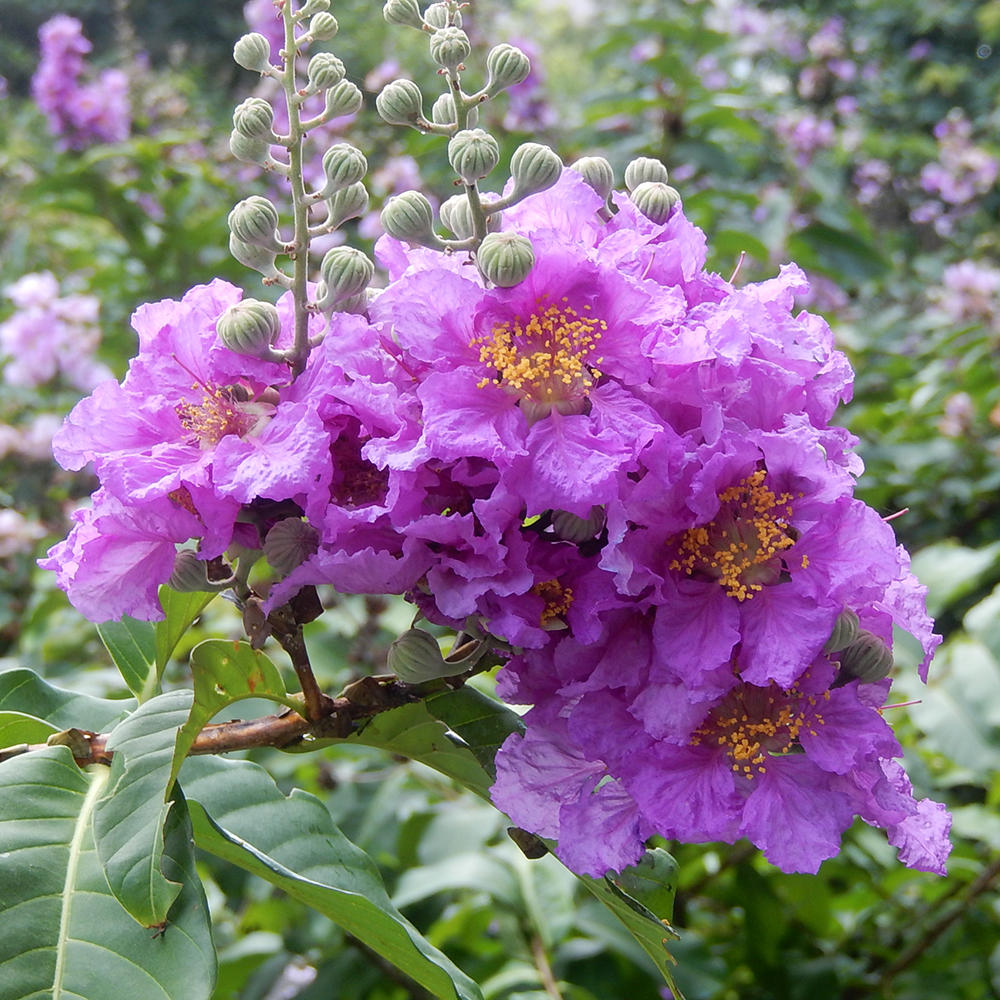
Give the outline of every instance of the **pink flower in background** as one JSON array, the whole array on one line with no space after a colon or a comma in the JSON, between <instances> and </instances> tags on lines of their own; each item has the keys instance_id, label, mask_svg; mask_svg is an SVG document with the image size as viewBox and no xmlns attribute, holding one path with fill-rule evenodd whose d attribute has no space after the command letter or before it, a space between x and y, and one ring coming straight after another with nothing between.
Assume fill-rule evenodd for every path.
<instances>
[{"instance_id":1,"label":"pink flower in background","mask_svg":"<svg viewBox=\"0 0 1000 1000\"><path fill-rule=\"evenodd\" d=\"M5 295L15 304L16 312L0 325L0 358L3 380L12 385L37 386L47 382L58 375L78 389L89 390L111 376L111 371L94 357L102 335L97 322L99 303L96 297L87 295L60 296L59 284L50 272L27 274L5 289Z\"/></svg>"},{"instance_id":2,"label":"pink flower in background","mask_svg":"<svg viewBox=\"0 0 1000 1000\"><path fill-rule=\"evenodd\" d=\"M127 76L118 69L105 69L91 79L84 79L85 69L84 57L93 47L83 35L80 20L60 13L39 28L41 58L32 81L32 92L40 108L46 115L52 133L60 138L61 146L70 149L81 149L98 142L117 142L127 138L131 124Z\"/></svg>"}]
</instances>

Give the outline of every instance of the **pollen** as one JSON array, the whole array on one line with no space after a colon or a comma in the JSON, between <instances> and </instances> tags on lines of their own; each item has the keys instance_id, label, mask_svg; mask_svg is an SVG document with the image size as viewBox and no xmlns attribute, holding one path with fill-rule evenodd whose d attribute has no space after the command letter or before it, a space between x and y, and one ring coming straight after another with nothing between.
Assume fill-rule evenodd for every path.
<instances>
[{"instance_id":1,"label":"pollen","mask_svg":"<svg viewBox=\"0 0 1000 1000\"><path fill-rule=\"evenodd\" d=\"M531 588L531 592L542 598L545 603L540 619L540 624L544 626L557 619L563 619L574 601L572 588L563 586L558 580L553 578L536 584Z\"/></svg>"},{"instance_id":2,"label":"pollen","mask_svg":"<svg viewBox=\"0 0 1000 1000\"><path fill-rule=\"evenodd\" d=\"M182 425L203 450L212 448L228 435L236 435L242 437L252 436L260 427L273 407L260 403L244 402L238 399L238 393L232 388L209 387L199 383L191 387L202 395L199 402L186 401L176 404L174 408Z\"/></svg>"},{"instance_id":3,"label":"pollen","mask_svg":"<svg viewBox=\"0 0 1000 1000\"><path fill-rule=\"evenodd\" d=\"M674 555L668 566L671 570L702 579L714 580L726 590L727 595L741 601L751 598L766 586L780 582L786 569L783 553L795 544L797 533L790 520L793 512L791 495L787 493L776 494L766 484L766 470L759 469L735 485L718 494L720 508L714 520L682 532L671 540ZM800 566L808 567L808 558L803 554Z\"/></svg>"},{"instance_id":4,"label":"pollen","mask_svg":"<svg viewBox=\"0 0 1000 1000\"><path fill-rule=\"evenodd\" d=\"M589 307L585 307L582 314L563 300L559 305L539 303L527 321L519 318L498 325L487 335L473 339L470 346L479 348L479 361L496 372L495 379L486 376L479 383L480 389L495 380L512 394L549 412L554 408L564 413L581 412L587 395L601 374L599 367L603 359L594 356L598 344L607 328L605 321L589 314Z\"/></svg>"},{"instance_id":5,"label":"pollen","mask_svg":"<svg viewBox=\"0 0 1000 1000\"><path fill-rule=\"evenodd\" d=\"M766 688L743 685L729 694L708 716L692 735L692 745L716 748L728 755L732 771L739 776L751 779L766 772L769 760L799 751L799 735L803 731L816 736L818 727L824 725L823 717L812 711L812 699L804 699L796 687L784 691L773 684Z\"/></svg>"}]
</instances>

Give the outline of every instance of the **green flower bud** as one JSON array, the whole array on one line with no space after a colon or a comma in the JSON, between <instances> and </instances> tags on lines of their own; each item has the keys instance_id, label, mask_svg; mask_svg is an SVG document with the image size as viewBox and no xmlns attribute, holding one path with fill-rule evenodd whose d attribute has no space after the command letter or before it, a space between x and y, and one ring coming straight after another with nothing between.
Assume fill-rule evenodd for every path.
<instances>
[{"instance_id":1,"label":"green flower bud","mask_svg":"<svg viewBox=\"0 0 1000 1000\"><path fill-rule=\"evenodd\" d=\"M457 115L454 98L452 94L445 92L436 99L432 107L431 120L437 124L451 126L457 125ZM478 108L473 107L468 110L468 122L469 128L473 128L477 125L479 116Z\"/></svg>"},{"instance_id":2,"label":"green flower bud","mask_svg":"<svg viewBox=\"0 0 1000 1000\"><path fill-rule=\"evenodd\" d=\"M362 180L366 173L368 165L364 154L357 148L347 143L337 143L328 149L321 160L326 180L323 188L319 193L320 197L326 197Z\"/></svg>"},{"instance_id":3,"label":"green flower bud","mask_svg":"<svg viewBox=\"0 0 1000 1000\"><path fill-rule=\"evenodd\" d=\"M410 80L400 79L387 84L376 98L376 108L380 116L389 124L408 125L414 127L423 119L423 98L419 87Z\"/></svg>"},{"instance_id":4,"label":"green flower bud","mask_svg":"<svg viewBox=\"0 0 1000 1000\"><path fill-rule=\"evenodd\" d=\"M450 197L440 206L439 213L442 223L459 239L470 239L475 233L474 222L468 198L464 194Z\"/></svg>"},{"instance_id":5,"label":"green flower bud","mask_svg":"<svg viewBox=\"0 0 1000 1000\"><path fill-rule=\"evenodd\" d=\"M269 102L260 98L250 97L245 100L235 108L233 115L234 130L247 137L261 139L267 141L273 139L273 133L272 129L274 117L273 110Z\"/></svg>"},{"instance_id":6,"label":"green flower bud","mask_svg":"<svg viewBox=\"0 0 1000 1000\"><path fill-rule=\"evenodd\" d=\"M499 144L494 138L482 129L467 129L457 132L450 140L448 146L448 156L451 166L466 185L471 185L488 175L498 165L500 154Z\"/></svg>"},{"instance_id":7,"label":"green flower bud","mask_svg":"<svg viewBox=\"0 0 1000 1000\"><path fill-rule=\"evenodd\" d=\"M418 684L426 681L448 676L461 671L445 661L437 641L431 634L421 629L411 628L390 644L387 660L388 670L396 675L401 682L408 684Z\"/></svg>"},{"instance_id":8,"label":"green flower bud","mask_svg":"<svg viewBox=\"0 0 1000 1000\"><path fill-rule=\"evenodd\" d=\"M336 192L325 200L328 216L325 222L326 227L331 230L337 228L349 219L359 217L367 210L369 203L369 195L364 185L358 182Z\"/></svg>"},{"instance_id":9,"label":"green flower bud","mask_svg":"<svg viewBox=\"0 0 1000 1000\"><path fill-rule=\"evenodd\" d=\"M893 663L892 653L883 641L871 632L861 629L855 639L839 653L840 669L832 687L839 687L855 679L862 683L873 683L886 677L891 670Z\"/></svg>"},{"instance_id":10,"label":"green flower bud","mask_svg":"<svg viewBox=\"0 0 1000 1000\"><path fill-rule=\"evenodd\" d=\"M836 621L830 636L823 648L823 653L833 653L844 649L857 637L859 630L859 619L856 613L847 607L841 612Z\"/></svg>"},{"instance_id":11,"label":"green flower bud","mask_svg":"<svg viewBox=\"0 0 1000 1000\"><path fill-rule=\"evenodd\" d=\"M510 171L514 182L513 197L515 201L547 189L556 183L561 175L563 167L562 161L552 149L544 145L531 142L520 145L511 158Z\"/></svg>"},{"instance_id":12,"label":"green flower bud","mask_svg":"<svg viewBox=\"0 0 1000 1000\"><path fill-rule=\"evenodd\" d=\"M439 241L433 230L433 209L427 198L419 191L411 190L390 198L382 210L380 217L382 226L389 235L401 241L433 247L437 246Z\"/></svg>"},{"instance_id":13,"label":"green flower bud","mask_svg":"<svg viewBox=\"0 0 1000 1000\"><path fill-rule=\"evenodd\" d=\"M270 157L270 145L266 140L256 137L250 137L241 132L234 129L230 134L229 144L231 151L236 158L242 162L257 164L266 164Z\"/></svg>"},{"instance_id":14,"label":"green flower bud","mask_svg":"<svg viewBox=\"0 0 1000 1000\"><path fill-rule=\"evenodd\" d=\"M449 10L449 4L442 2L435 2L428 6L423 16L424 23L435 29L443 29L450 26L461 28L463 23L461 13L456 11L452 14Z\"/></svg>"},{"instance_id":15,"label":"green flower bud","mask_svg":"<svg viewBox=\"0 0 1000 1000\"><path fill-rule=\"evenodd\" d=\"M367 289L355 295L340 300L333 304L332 311L359 315L367 313L368 308L375 293L374 290Z\"/></svg>"},{"instance_id":16,"label":"green flower bud","mask_svg":"<svg viewBox=\"0 0 1000 1000\"><path fill-rule=\"evenodd\" d=\"M230 252L235 259L246 266L260 273L266 278L274 277L278 272L275 266L275 253L242 241L237 238L235 234L231 234L229 241Z\"/></svg>"},{"instance_id":17,"label":"green flower bud","mask_svg":"<svg viewBox=\"0 0 1000 1000\"><path fill-rule=\"evenodd\" d=\"M477 252L477 259L480 270L485 278L497 286L507 288L518 284L527 276L534 264L535 258L531 242L526 237L507 232L487 234Z\"/></svg>"},{"instance_id":18,"label":"green flower bud","mask_svg":"<svg viewBox=\"0 0 1000 1000\"><path fill-rule=\"evenodd\" d=\"M276 307L269 302L252 299L245 299L229 307L219 318L216 325L217 335L225 347L237 353L253 357L267 358L271 348L281 331L281 323Z\"/></svg>"},{"instance_id":19,"label":"green flower bud","mask_svg":"<svg viewBox=\"0 0 1000 1000\"><path fill-rule=\"evenodd\" d=\"M418 29L422 29L424 23L416 0L388 0L383 7L383 17L389 23L408 26Z\"/></svg>"},{"instance_id":20,"label":"green flower bud","mask_svg":"<svg viewBox=\"0 0 1000 1000\"><path fill-rule=\"evenodd\" d=\"M270 45L265 36L256 32L251 32L238 39L234 46L233 55L235 62L242 67L249 70L264 73L270 69Z\"/></svg>"},{"instance_id":21,"label":"green flower bud","mask_svg":"<svg viewBox=\"0 0 1000 1000\"><path fill-rule=\"evenodd\" d=\"M322 283L316 306L321 311L325 311L344 300L358 296L366 289L374 274L374 264L361 250L347 246L333 247L326 253L320 265Z\"/></svg>"},{"instance_id":22,"label":"green flower bud","mask_svg":"<svg viewBox=\"0 0 1000 1000\"><path fill-rule=\"evenodd\" d=\"M345 78L346 72L343 62L334 53L322 52L311 57L307 66L307 89L311 92L317 92L328 89L337 85Z\"/></svg>"},{"instance_id":23,"label":"green flower bud","mask_svg":"<svg viewBox=\"0 0 1000 1000\"><path fill-rule=\"evenodd\" d=\"M465 32L457 27L444 27L437 30L431 35L429 43L431 57L440 66L453 72L459 71L471 51L471 45Z\"/></svg>"},{"instance_id":24,"label":"green flower bud","mask_svg":"<svg viewBox=\"0 0 1000 1000\"><path fill-rule=\"evenodd\" d=\"M323 11L316 14L311 18L309 26L308 33L314 40L321 41L326 41L332 39L337 33L339 29L339 25L336 18L328 12Z\"/></svg>"},{"instance_id":25,"label":"green flower bud","mask_svg":"<svg viewBox=\"0 0 1000 1000\"><path fill-rule=\"evenodd\" d=\"M359 88L352 81L344 80L332 88L327 90L325 96L325 114L328 119L355 114L362 107L363 97Z\"/></svg>"},{"instance_id":26,"label":"green flower bud","mask_svg":"<svg viewBox=\"0 0 1000 1000\"><path fill-rule=\"evenodd\" d=\"M630 192L630 197L638 210L647 218L655 224L662 225L668 220L674 209L680 202L680 196L676 189L662 182L650 181L643 181Z\"/></svg>"},{"instance_id":27,"label":"green flower bud","mask_svg":"<svg viewBox=\"0 0 1000 1000\"><path fill-rule=\"evenodd\" d=\"M560 539L577 544L581 544L598 536L604 529L606 522L606 516L603 506L593 506L587 518L583 518L566 511L555 511L552 516L552 526L555 533Z\"/></svg>"},{"instance_id":28,"label":"green flower bud","mask_svg":"<svg viewBox=\"0 0 1000 1000\"><path fill-rule=\"evenodd\" d=\"M630 193L643 182L654 182L667 184L669 179L666 167L658 160L646 157L641 157L631 161L627 166L624 175L626 188Z\"/></svg>"},{"instance_id":29,"label":"green flower bud","mask_svg":"<svg viewBox=\"0 0 1000 1000\"><path fill-rule=\"evenodd\" d=\"M307 0L298 11L299 18L309 17L315 13L328 10L330 6L330 0Z\"/></svg>"},{"instance_id":30,"label":"green flower bud","mask_svg":"<svg viewBox=\"0 0 1000 1000\"><path fill-rule=\"evenodd\" d=\"M167 586L180 593L215 592L225 589L234 582L231 574L226 580L210 581L208 575L208 562L198 557L195 551L185 548L176 554L173 570L167 582Z\"/></svg>"},{"instance_id":31,"label":"green flower bud","mask_svg":"<svg viewBox=\"0 0 1000 1000\"><path fill-rule=\"evenodd\" d=\"M231 233L244 243L260 247L275 253L284 252L285 248L278 238L277 230L278 218L277 210L267 198L255 195L240 201L229 213L228 222Z\"/></svg>"},{"instance_id":32,"label":"green flower bud","mask_svg":"<svg viewBox=\"0 0 1000 1000\"><path fill-rule=\"evenodd\" d=\"M512 45L503 43L491 49L486 58L487 78L486 90L491 98L504 90L523 82L530 73L530 61L523 51Z\"/></svg>"},{"instance_id":33,"label":"green flower bud","mask_svg":"<svg viewBox=\"0 0 1000 1000\"><path fill-rule=\"evenodd\" d=\"M287 517L278 522L268 531L263 544L263 551L269 565L282 576L289 574L317 551L319 539L316 529L299 518Z\"/></svg>"},{"instance_id":34,"label":"green flower bud","mask_svg":"<svg viewBox=\"0 0 1000 1000\"><path fill-rule=\"evenodd\" d=\"M614 186L614 178L612 166L606 158L599 156L584 157L572 164L570 168L581 175L586 182L602 199L607 200Z\"/></svg>"}]
</instances>

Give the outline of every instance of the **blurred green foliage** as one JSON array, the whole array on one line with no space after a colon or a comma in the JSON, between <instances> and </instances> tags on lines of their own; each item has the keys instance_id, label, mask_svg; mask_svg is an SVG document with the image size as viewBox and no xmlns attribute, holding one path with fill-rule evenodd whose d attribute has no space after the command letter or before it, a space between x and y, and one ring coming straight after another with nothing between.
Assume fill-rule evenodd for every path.
<instances>
[{"instance_id":1,"label":"blurred green foliage","mask_svg":"<svg viewBox=\"0 0 1000 1000\"><path fill-rule=\"evenodd\" d=\"M1000 284L976 297L948 283L949 268L964 263L1000 275L1000 191L994 181L964 200L947 202L921 183L922 172L945 155L936 129L955 108L969 127L964 147L1000 159L1000 4L995 0L818 0L737 4L714 0L644 0L622 5L481 2L472 10L477 45L506 40L533 44L545 72L533 118L508 115L503 161L526 135L555 145L567 160L602 151L620 172L636 154L663 158L691 218L708 231L712 266L751 281L794 259L818 281L810 309L826 314L857 372L855 399L843 412L867 465L858 494L886 516L908 509L893 525L911 552L945 639L926 688L915 680L915 653L900 639L898 701L919 703L892 710L918 793L946 801L955 813L954 848L947 880L905 870L881 837L859 823L818 877L781 874L744 845L666 846L679 861L677 981L691 1000L893 997L897 1000L1000 997L1000 776ZM225 144L230 108L253 85L231 67L227 51L241 28L239 4L136 3L114 9L86 0L22 4L0 0L0 67L14 95L0 102L0 285L43 268L102 299L103 359L120 375L135 345L126 318L135 306L223 274L259 294L259 283L225 254L226 214L235 200L261 187L232 163ZM528 862L508 838L499 815L428 769L359 746L313 756L258 754L282 785L319 794L344 832L378 861L395 903L496 1000L657 997L655 969L634 942L553 858ZM241 871L203 861L222 964L217 1000L422 997L329 922ZM132 138L116 146L60 153L25 94L39 24L58 9L81 16L105 66L138 47L151 53L153 69L135 70L137 119ZM0 558L0 667L31 666L89 693L123 695L95 634L23 553ZM442 143L378 123L370 112L390 37L376 4L349 0L334 6L343 29L334 46L355 81L371 80L364 113L350 135L378 171L411 156L439 200L451 193ZM409 624L405 608L391 600L326 597L332 608L309 637L321 684L329 690L382 667L388 642ZM0 457L0 506L31 512L58 539L65 529L63 504L90 491L90 482L10 454ZM38 410L67 410L73 391L51 384L40 399L4 388L0 421L17 426ZM205 635L240 634L236 615L216 601L168 669L167 680L183 681L187 651ZM434 95L418 35L399 30L390 39L404 70Z\"/></svg>"}]
</instances>

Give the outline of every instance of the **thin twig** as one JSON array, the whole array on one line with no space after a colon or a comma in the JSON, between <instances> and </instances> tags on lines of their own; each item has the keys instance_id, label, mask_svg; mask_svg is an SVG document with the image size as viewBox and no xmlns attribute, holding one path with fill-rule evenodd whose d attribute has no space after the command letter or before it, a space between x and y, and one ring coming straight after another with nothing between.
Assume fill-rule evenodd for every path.
<instances>
[{"instance_id":1,"label":"thin twig","mask_svg":"<svg viewBox=\"0 0 1000 1000\"><path fill-rule=\"evenodd\" d=\"M534 963L545 991L554 1000L564 1000L559 988L548 959L544 944L539 934L533 934L530 940L530 947Z\"/></svg>"}]
</instances>

